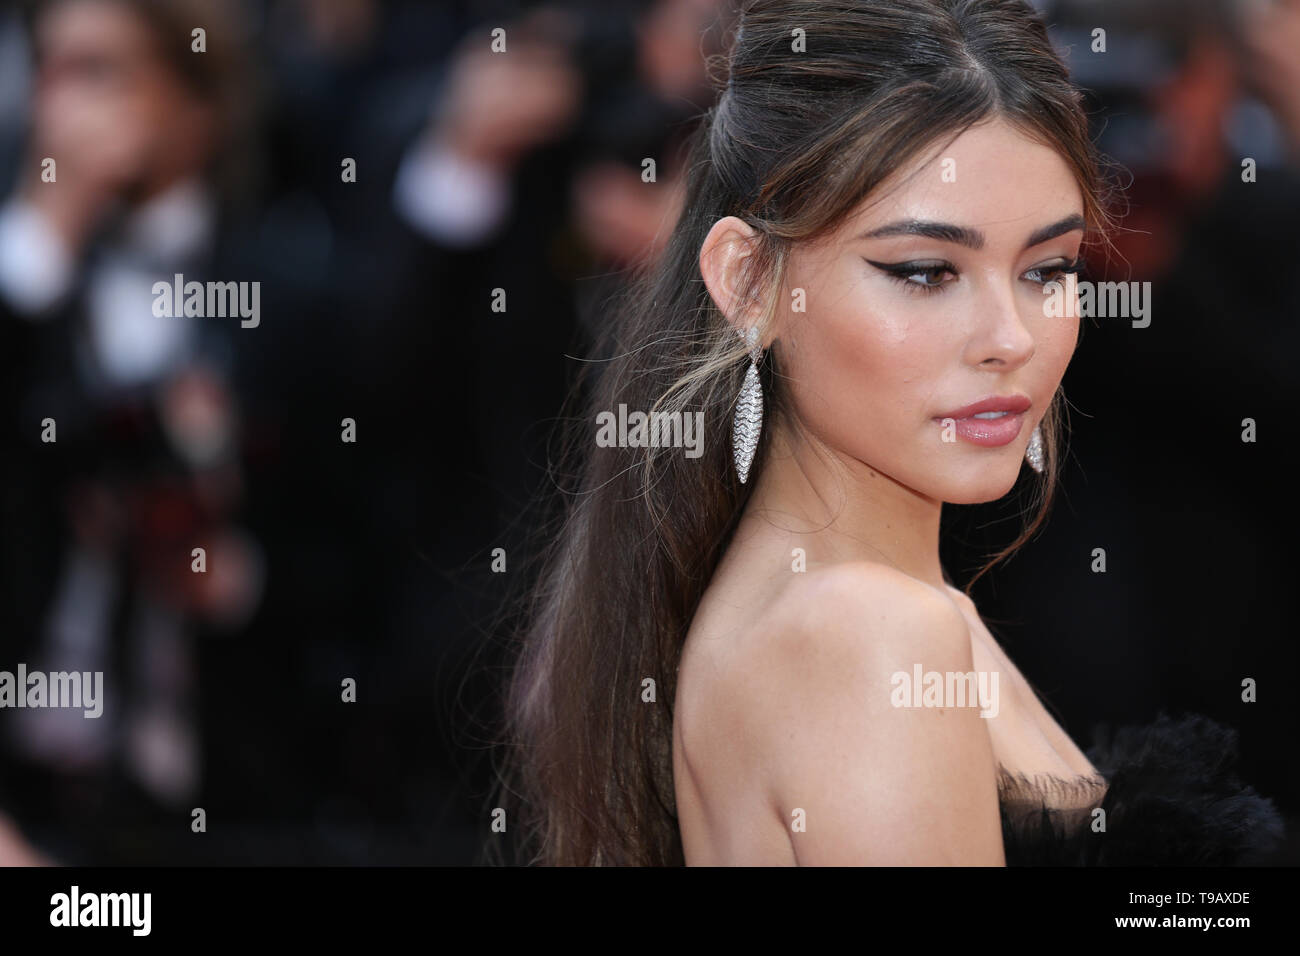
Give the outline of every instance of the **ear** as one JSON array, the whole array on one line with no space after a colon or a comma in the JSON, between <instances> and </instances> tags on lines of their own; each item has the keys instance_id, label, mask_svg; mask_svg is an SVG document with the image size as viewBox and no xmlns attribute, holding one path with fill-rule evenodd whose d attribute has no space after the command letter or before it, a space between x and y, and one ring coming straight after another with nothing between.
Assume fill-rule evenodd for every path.
<instances>
[{"instance_id":1,"label":"ear","mask_svg":"<svg viewBox=\"0 0 1300 956\"><path fill-rule=\"evenodd\" d=\"M758 237L756 229L737 217L729 216L716 221L702 244L699 262L701 274L714 303L732 325L742 331L756 325L763 315L761 296L744 297L745 281L749 276Z\"/></svg>"}]
</instances>

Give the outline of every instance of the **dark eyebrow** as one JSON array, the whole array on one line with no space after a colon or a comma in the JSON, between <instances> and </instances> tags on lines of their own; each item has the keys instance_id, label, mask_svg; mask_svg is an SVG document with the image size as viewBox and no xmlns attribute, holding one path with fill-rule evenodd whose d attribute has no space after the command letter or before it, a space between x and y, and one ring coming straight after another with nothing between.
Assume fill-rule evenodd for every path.
<instances>
[{"instance_id":1,"label":"dark eyebrow","mask_svg":"<svg viewBox=\"0 0 1300 956\"><path fill-rule=\"evenodd\" d=\"M915 236L959 244L977 250L982 248L985 240L981 231L946 223L918 220L904 220L889 224L864 234L858 238L868 239L902 236ZM1051 225L1041 228L1031 235L1024 248L1030 248L1075 230L1086 229L1086 221L1081 215L1073 214Z\"/></svg>"},{"instance_id":2,"label":"dark eyebrow","mask_svg":"<svg viewBox=\"0 0 1300 956\"><path fill-rule=\"evenodd\" d=\"M905 220L889 224L864 234L858 238L867 239L882 238L896 236L916 236L960 244L978 250L984 246L984 235L978 231L955 225L930 221L912 220Z\"/></svg>"},{"instance_id":3,"label":"dark eyebrow","mask_svg":"<svg viewBox=\"0 0 1300 956\"><path fill-rule=\"evenodd\" d=\"M1025 248L1030 248L1076 230L1086 230L1087 226L1086 220L1080 215L1073 214L1056 223L1038 230L1032 235L1027 243Z\"/></svg>"}]
</instances>

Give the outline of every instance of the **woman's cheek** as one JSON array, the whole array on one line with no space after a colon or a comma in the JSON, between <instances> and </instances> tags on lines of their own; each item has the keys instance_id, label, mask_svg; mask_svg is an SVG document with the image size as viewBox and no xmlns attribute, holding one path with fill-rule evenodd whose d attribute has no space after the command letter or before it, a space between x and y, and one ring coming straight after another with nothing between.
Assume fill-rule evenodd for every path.
<instances>
[{"instance_id":1,"label":"woman's cheek","mask_svg":"<svg viewBox=\"0 0 1300 956\"><path fill-rule=\"evenodd\" d=\"M838 431L844 418L860 418L863 407L870 407L874 390L880 387L887 363L881 361L882 352L888 352L888 346L872 326L870 317L845 310L811 309L791 323L791 334L785 337L784 367L796 406L805 421L824 431Z\"/></svg>"},{"instance_id":2,"label":"woman's cheek","mask_svg":"<svg viewBox=\"0 0 1300 956\"><path fill-rule=\"evenodd\" d=\"M1050 357L1051 363L1058 377L1062 376L1072 357L1077 346L1079 326L1079 320L1076 316L1070 318L1049 318L1040 348L1046 356Z\"/></svg>"}]
</instances>

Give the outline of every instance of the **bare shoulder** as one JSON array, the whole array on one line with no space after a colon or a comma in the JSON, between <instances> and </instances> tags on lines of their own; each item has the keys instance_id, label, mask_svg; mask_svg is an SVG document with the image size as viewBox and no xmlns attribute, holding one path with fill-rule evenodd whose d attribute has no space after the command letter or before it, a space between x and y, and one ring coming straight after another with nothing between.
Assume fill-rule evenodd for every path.
<instances>
[{"instance_id":1,"label":"bare shoulder","mask_svg":"<svg viewBox=\"0 0 1300 956\"><path fill-rule=\"evenodd\" d=\"M766 694L778 687L788 691L792 680L801 676L819 683L825 671L848 680L847 675L892 664L903 665L921 653L936 663L962 664L971 661L969 628L953 597L888 566L864 562L845 562L790 575L751 616L711 670L713 677L724 679L733 693L728 699L741 699Z\"/></svg>"},{"instance_id":2,"label":"bare shoulder","mask_svg":"<svg viewBox=\"0 0 1300 956\"><path fill-rule=\"evenodd\" d=\"M846 563L797 575L774 599L752 637L741 680L753 747L762 747L765 784L775 809L791 827L791 843L801 864L999 864L1003 862L993 752L986 724L975 707L916 707L896 690L919 664L923 672L972 672L971 630L952 596L881 564Z\"/></svg>"},{"instance_id":3,"label":"bare shoulder","mask_svg":"<svg viewBox=\"0 0 1300 956\"><path fill-rule=\"evenodd\" d=\"M935 653L953 661L969 654L969 628L953 596L887 566L864 562L847 562L791 576L790 582L774 597L761 626L763 638L777 645L771 649L779 654L846 654L863 662L876 657L890 657L901 651L914 655L919 652Z\"/></svg>"}]
</instances>

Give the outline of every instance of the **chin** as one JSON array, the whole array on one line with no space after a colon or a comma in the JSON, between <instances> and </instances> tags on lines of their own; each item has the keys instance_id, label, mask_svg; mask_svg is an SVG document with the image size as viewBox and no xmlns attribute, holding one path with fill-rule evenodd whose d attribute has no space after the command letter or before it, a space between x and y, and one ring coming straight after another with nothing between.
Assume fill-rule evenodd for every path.
<instances>
[{"instance_id":1,"label":"chin","mask_svg":"<svg viewBox=\"0 0 1300 956\"><path fill-rule=\"evenodd\" d=\"M964 480L957 476L942 489L945 493L935 496L944 502L954 504L980 504L998 500L1008 494L1014 487L1019 474L1019 467L1006 467L1001 462L996 465L987 466L977 473L971 475Z\"/></svg>"}]
</instances>

